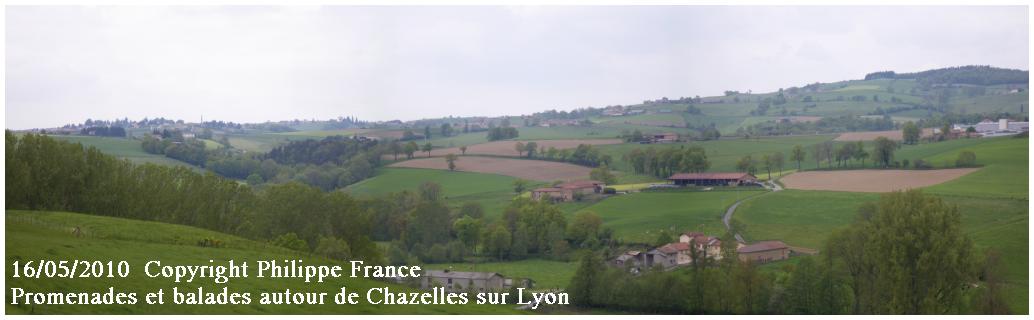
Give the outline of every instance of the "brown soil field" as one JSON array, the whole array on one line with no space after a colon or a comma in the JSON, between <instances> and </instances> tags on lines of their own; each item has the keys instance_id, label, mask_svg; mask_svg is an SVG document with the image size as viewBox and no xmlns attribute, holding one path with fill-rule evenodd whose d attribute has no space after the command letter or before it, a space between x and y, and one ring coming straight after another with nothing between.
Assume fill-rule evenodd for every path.
<instances>
[{"instance_id":1,"label":"brown soil field","mask_svg":"<svg viewBox=\"0 0 1034 320\"><path fill-rule=\"evenodd\" d=\"M456 162L456 170L461 171L498 174L510 176L528 180L543 181L551 182L557 180L571 181L588 179L591 168L566 163L536 160L526 160L503 158L467 156L460 156ZM390 167L400 167L449 170L446 161L441 157L434 157L430 158L419 158L391 164Z\"/></svg>"},{"instance_id":2,"label":"brown soil field","mask_svg":"<svg viewBox=\"0 0 1034 320\"><path fill-rule=\"evenodd\" d=\"M833 171L809 171L794 173L783 178L779 181L789 189L862 192L891 192L891 191L925 187L949 181L980 169L978 168L959 168L957 169L920 170L855 170Z\"/></svg>"},{"instance_id":3,"label":"brown soil field","mask_svg":"<svg viewBox=\"0 0 1034 320\"><path fill-rule=\"evenodd\" d=\"M514 146L518 142L526 144L532 141L521 141L505 140L471 145L467 147L466 155L490 155L513 156L518 156ZM617 144L624 142L620 139L568 139L566 140L532 140L540 147L563 149L570 149L575 148L580 144L598 145ZM458 155L462 155L459 147L453 147L454 148L434 149L431 153L432 156L443 156L450 153ZM426 153L421 154L426 156Z\"/></svg>"},{"instance_id":4,"label":"brown soil field","mask_svg":"<svg viewBox=\"0 0 1034 320\"><path fill-rule=\"evenodd\" d=\"M402 137L404 132L403 130L388 130L384 131L380 131L370 132L366 135L382 139L398 139Z\"/></svg>"},{"instance_id":5,"label":"brown soil field","mask_svg":"<svg viewBox=\"0 0 1034 320\"><path fill-rule=\"evenodd\" d=\"M815 122L822 119L822 117L814 116L789 116L791 117L786 117L790 122L797 123Z\"/></svg>"},{"instance_id":6,"label":"brown soil field","mask_svg":"<svg viewBox=\"0 0 1034 320\"><path fill-rule=\"evenodd\" d=\"M637 121L625 121L622 123L630 125L651 126L666 127L670 127L685 128L685 121L676 121L654 120L639 120Z\"/></svg>"},{"instance_id":7,"label":"brown soil field","mask_svg":"<svg viewBox=\"0 0 1034 320\"><path fill-rule=\"evenodd\" d=\"M903 135L901 130L893 130L891 131L882 131L860 132L852 132L844 133L833 140L836 141L869 141L874 140L878 137L882 136L892 140L896 140L898 141L903 140ZM922 130L921 137L933 136L933 130L928 128Z\"/></svg>"}]
</instances>

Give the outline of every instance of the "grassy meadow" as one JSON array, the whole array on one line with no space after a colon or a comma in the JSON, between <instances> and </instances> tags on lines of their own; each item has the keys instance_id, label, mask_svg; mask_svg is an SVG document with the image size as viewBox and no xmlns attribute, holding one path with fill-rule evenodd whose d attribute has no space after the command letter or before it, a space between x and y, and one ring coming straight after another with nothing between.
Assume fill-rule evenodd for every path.
<instances>
[{"instance_id":1,"label":"grassy meadow","mask_svg":"<svg viewBox=\"0 0 1034 320\"><path fill-rule=\"evenodd\" d=\"M450 207L459 208L464 202L476 202L481 204L485 209L486 218L493 219L501 215L503 210L515 196L512 183L518 179L508 176L479 173L426 169L402 168L383 168L378 170L377 175L372 178L361 181L346 188L345 192L359 197L385 194L407 190L416 191L423 182L433 182L441 185L443 192L443 197ZM542 183L532 182L530 188Z\"/></svg>"},{"instance_id":2,"label":"grassy meadow","mask_svg":"<svg viewBox=\"0 0 1034 320\"><path fill-rule=\"evenodd\" d=\"M199 169L199 168L178 160L166 157L160 154L151 154L144 151L139 140L128 139L124 138L89 136L82 136L50 135L49 137L64 141L75 143L80 143L84 146L89 147L95 147L103 153L121 158L127 159L136 164L149 163L163 165L184 166Z\"/></svg>"},{"instance_id":3,"label":"grassy meadow","mask_svg":"<svg viewBox=\"0 0 1034 320\"><path fill-rule=\"evenodd\" d=\"M667 229L676 234L687 231L699 231L714 235L724 234L724 228L721 218L726 208L739 199L761 193L763 191L657 191L655 192L641 192L611 197L594 204L584 207L576 211L589 211L597 214L603 219L603 226L613 228L617 237L633 242L652 243L660 231Z\"/></svg>"}]
</instances>

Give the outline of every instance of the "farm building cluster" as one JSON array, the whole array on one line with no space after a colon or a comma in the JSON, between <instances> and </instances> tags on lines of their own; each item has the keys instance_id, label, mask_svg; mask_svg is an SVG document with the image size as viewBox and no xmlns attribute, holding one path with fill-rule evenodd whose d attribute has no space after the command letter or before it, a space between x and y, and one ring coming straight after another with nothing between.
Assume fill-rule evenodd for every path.
<instances>
[{"instance_id":1,"label":"farm building cluster","mask_svg":"<svg viewBox=\"0 0 1034 320\"><path fill-rule=\"evenodd\" d=\"M546 200L554 202L567 202L577 200L586 195L602 193L605 187L605 183L594 180L585 180L583 181L575 181L558 184L552 187L545 187L532 190L531 195L534 200Z\"/></svg>"},{"instance_id":2,"label":"farm building cluster","mask_svg":"<svg viewBox=\"0 0 1034 320\"><path fill-rule=\"evenodd\" d=\"M531 279L523 278L507 278L501 274L493 272L474 272L454 271L446 269L447 270L425 270L419 278L419 284L421 289L426 290L439 287L443 288L448 292L504 292L515 286L523 288L532 288L534 283Z\"/></svg>"},{"instance_id":3,"label":"farm building cluster","mask_svg":"<svg viewBox=\"0 0 1034 320\"><path fill-rule=\"evenodd\" d=\"M610 262L615 267L626 269L633 273L638 273L644 269L658 268L668 270L692 264L695 259L708 259L717 261L723 259L722 248L722 240L716 237L697 232L688 232L680 235L678 242L666 244L648 251L628 251L620 255ZM789 258L791 251L790 247L781 241L775 240L770 240L749 244L737 243L737 254L740 260L761 263L783 260Z\"/></svg>"},{"instance_id":4,"label":"farm building cluster","mask_svg":"<svg viewBox=\"0 0 1034 320\"><path fill-rule=\"evenodd\" d=\"M990 137L1012 135L1029 131L1029 122L1012 121L1008 119L1000 119L996 121L985 119L977 124L956 124L952 126L950 134L954 136L971 136Z\"/></svg>"}]
</instances>

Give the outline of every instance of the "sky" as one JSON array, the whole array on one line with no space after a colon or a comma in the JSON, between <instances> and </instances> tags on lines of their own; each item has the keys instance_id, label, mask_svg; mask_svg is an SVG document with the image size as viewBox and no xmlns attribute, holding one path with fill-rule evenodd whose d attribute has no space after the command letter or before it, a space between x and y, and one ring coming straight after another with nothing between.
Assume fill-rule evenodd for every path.
<instances>
[{"instance_id":1,"label":"sky","mask_svg":"<svg viewBox=\"0 0 1034 320\"><path fill-rule=\"evenodd\" d=\"M982 65L1029 70L1028 8L1023 6L976 7L875 7L637 6L633 7L489 6L476 7L220 6L97 6L27 7L7 6L6 11L6 69L5 126L10 129L45 128L92 119L153 118L255 122L352 116L365 120L411 120L452 116L490 116L530 114L537 111L634 104L650 98L719 95L726 90L768 92L791 86L862 78L868 72L887 70L906 72L960 65Z\"/></svg>"}]
</instances>

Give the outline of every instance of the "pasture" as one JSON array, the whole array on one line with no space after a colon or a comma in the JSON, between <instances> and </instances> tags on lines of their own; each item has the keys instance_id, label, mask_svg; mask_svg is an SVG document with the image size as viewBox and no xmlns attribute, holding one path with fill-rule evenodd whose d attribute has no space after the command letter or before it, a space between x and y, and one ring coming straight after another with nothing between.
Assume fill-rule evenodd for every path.
<instances>
[{"instance_id":1,"label":"pasture","mask_svg":"<svg viewBox=\"0 0 1034 320\"><path fill-rule=\"evenodd\" d=\"M329 292L331 297L343 287L362 292L374 287L388 287L393 291L410 292L414 289L365 278L338 278L319 283L306 283L302 280L248 277L231 279L227 284L216 284L210 279L201 279L189 284L175 284L172 279L147 277L143 271L144 263L160 257L162 265L189 265L206 264L210 259L219 263L248 261L269 260L302 259L307 263L329 265L342 263L215 232L185 226L60 212L20 211L5 211L6 242L5 247L5 261L62 260L81 258L104 261L129 261L131 268L128 278L117 280L116 292L137 292L139 301L136 305L89 305L85 304L17 305L6 303L5 312L9 314L384 314L454 314L458 313L495 314L522 313L511 306L493 305L394 305L390 308L364 303L353 305L344 304L304 305L293 304L265 305L258 304L259 294L265 292L283 292L286 288L296 292ZM168 293L173 287L194 292L200 287L207 292L215 292L225 286L232 292L251 292L252 304L221 305L145 304L143 294L163 287ZM55 278L45 281L25 277L13 278L9 268L6 281L8 287L20 287L29 292L63 292L71 288L84 292L106 292L113 282L107 278ZM195 244L202 239L217 239L225 243L222 248L200 247ZM83 237L75 237L70 230L77 226L81 228ZM167 293L166 302L170 302L172 294Z\"/></svg>"},{"instance_id":2,"label":"pasture","mask_svg":"<svg viewBox=\"0 0 1034 320\"><path fill-rule=\"evenodd\" d=\"M668 230L674 235L689 231L698 231L717 236L724 234L725 230L721 218L727 207L739 199L758 194L764 191L715 190L717 191L663 191L643 192L614 196L575 211L587 211L596 213L602 218L604 227L613 228L616 236L626 241L646 243L652 243L662 230Z\"/></svg>"},{"instance_id":3,"label":"pasture","mask_svg":"<svg viewBox=\"0 0 1034 320\"><path fill-rule=\"evenodd\" d=\"M433 182L442 186L443 198L450 207L457 208L466 202L478 202L484 207L486 216L492 219L501 215L503 210L515 196L513 189L515 178L501 175L464 172L453 172L442 170L403 168L384 168L378 170L376 176L346 187L343 191L358 197L374 196L406 190L415 192L423 182Z\"/></svg>"},{"instance_id":4,"label":"pasture","mask_svg":"<svg viewBox=\"0 0 1034 320\"><path fill-rule=\"evenodd\" d=\"M958 148L953 151L945 151L931 156L927 159L934 163L953 163L959 152L966 150L973 151L976 155L977 163L984 166L981 170L946 183L927 188L928 191L948 195L988 197L1002 197L1025 200L1029 199L1027 178L1029 174L1028 151L1029 138L1000 137L1000 138L979 139L981 143Z\"/></svg>"},{"instance_id":5,"label":"pasture","mask_svg":"<svg viewBox=\"0 0 1034 320\"><path fill-rule=\"evenodd\" d=\"M151 163L160 165L179 166L189 167L193 169L202 170L197 167L178 160L172 159L160 154L152 154L144 151L139 140L120 138L91 136L49 135L52 138L73 143L79 143L87 147L95 147L103 153L128 160L136 164Z\"/></svg>"}]
</instances>

